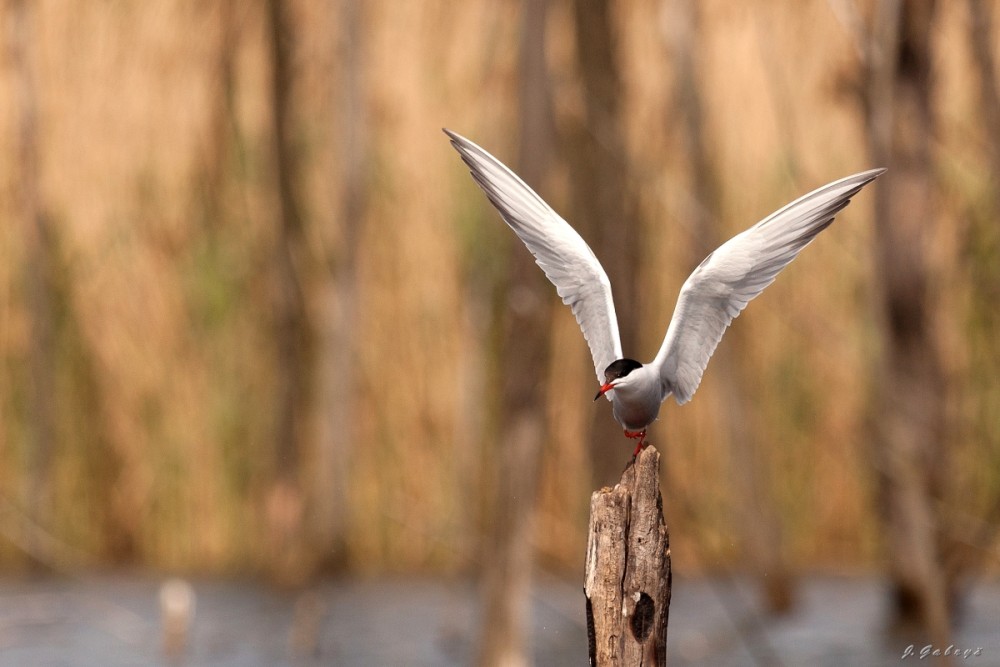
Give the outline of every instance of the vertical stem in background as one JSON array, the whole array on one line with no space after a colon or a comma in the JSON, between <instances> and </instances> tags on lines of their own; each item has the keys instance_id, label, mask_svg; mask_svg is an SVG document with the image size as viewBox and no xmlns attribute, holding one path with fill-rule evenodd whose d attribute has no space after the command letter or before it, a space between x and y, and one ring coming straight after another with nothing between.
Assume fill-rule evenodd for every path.
<instances>
[{"instance_id":1,"label":"vertical stem in background","mask_svg":"<svg viewBox=\"0 0 1000 667\"><path fill-rule=\"evenodd\" d=\"M612 285L624 355L638 355L636 328L640 320L636 290L640 259L641 222L638 218L639 208L627 185L629 162L621 119L621 101L623 94L609 0L574 0L574 6L578 69L584 93L585 111L583 126L574 129L569 146L572 168L572 209L570 219L592 247L600 249L600 259ZM621 430L604 405L595 410L590 445L594 484L601 486L612 480L628 457L628 446L621 436Z\"/></svg>"},{"instance_id":2,"label":"vertical stem in background","mask_svg":"<svg viewBox=\"0 0 1000 667\"><path fill-rule=\"evenodd\" d=\"M338 220L341 236L324 283L321 307L324 313L317 363L322 423L318 443L311 501L313 505L312 532L320 552L326 554L330 565L339 566L343 561L348 502L347 490L349 463L356 431L354 425L358 374L357 370L358 284L357 258L365 210L367 135L364 102L364 3L353 0L339 0L336 14L338 45L336 62L339 70L334 102L337 130L335 151L340 167Z\"/></svg>"},{"instance_id":3,"label":"vertical stem in background","mask_svg":"<svg viewBox=\"0 0 1000 667\"><path fill-rule=\"evenodd\" d=\"M881 500L893 585L893 624L900 629L918 629L936 645L947 646L950 633L948 603L949 585L942 565L939 517L935 508L948 468L948 458L943 446L945 427L945 380L933 334L933 315L929 295L928 243L934 207L931 139L935 136L931 99L931 36L935 6L933 2L882 0L877 6L867 74L865 103L868 116L868 139L874 162L890 169L875 192L875 270L883 329L883 351L878 363L873 412Z\"/></svg>"},{"instance_id":4,"label":"vertical stem in background","mask_svg":"<svg viewBox=\"0 0 1000 667\"><path fill-rule=\"evenodd\" d=\"M224 190L226 177L231 166L230 153L237 120L233 102L235 87L234 64L239 35L234 8L235 0L220 0L216 9L218 13L218 43L216 49L214 65L213 99L210 108L208 147L203 182L205 212L204 217L207 233L217 231L219 220L223 217L225 206Z\"/></svg>"},{"instance_id":5,"label":"vertical stem in background","mask_svg":"<svg viewBox=\"0 0 1000 667\"><path fill-rule=\"evenodd\" d=\"M29 408L27 414L29 438L27 446L29 464L27 505L34 520L46 526L51 508L50 467L55 440L56 396L52 273L54 269L52 253L53 238L40 201L37 115L37 96L33 52L35 3L25 0L11 0L8 7L7 37L9 41L9 54L14 72L17 122L17 162L19 169L16 188L17 198L16 205L24 235L27 299L30 316L29 355L30 381Z\"/></svg>"},{"instance_id":6,"label":"vertical stem in background","mask_svg":"<svg viewBox=\"0 0 1000 667\"><path fill-rule=\"evenodd\" d=\"M528 648L529 605L536 505L545 431L543 412L547 346L550 329L549 287L521 243L510 244L510 267L504 291L507 299L503 325L501 417L502 421L492 543L485 559L484 620L478 662L482 666L531 664ZM539 187L547 175L551 142L552 114L545 49L548 0L524 0L521 10L519 98L520 140L517 170L527 183Z\"/></svg>"},{"instance_id":7,"label":"vertical stem in background","mask_svg":"<svg viewBox=\"0 0 1000 667\"><path fill-rule=\"evenodd\" d=\"M792 603L792 581L781 552L781 527L772 498L766 491L766 470L751 418L753 411L748 401L749 392L745 373L733 351L744 348L742 328L737 326L729 330L726 341L716 352L712 360L713 373L724 379L720 385L724 410L720 417L727 432L740 511L739 524L753 571L766 575L761 578L767 608L774 612L787 611ZM676 75L674 99L691 174L692 201L688 211L695 234L690 265L696 266L723 241L721 191L708 145L703 113L697 53L700 36L700 17L696 0L670 0L664 10L664 27L672 47L670 52Z\"/></svg>"},{"instance_id":8,"label":"vertical stem in background","mask_svg":"<svg viewBox=\"0 0 1000 667\"><path fill-rule=\"evenodd\" d=\"M979 107L984 125L993 183L1000 183L1000 93L993 53L993 38L995 37L992 7L991 3L983 0L969 0L968 4L970 13L970 43L979 81L980 103Z\"/></svg>"},{"instance_id":9,"label":"vertical stem in background","mask_svg":"<svg viewBox=\"0 0 1000 667\"><path fill-rule=\"evenodd\" d=\"M303 282L296 262L302 243L302 223L294 189L297 173L296 157L292 146L290 113L291 105L293 23L286 0L267 0L268 35L272 69L271 110L275 181L279 205L273 270L276 283L274 307L277 372L277 390L275 444L275 483L267 498L267 513L274 558L281 574L294 576L292 565L299 553L288 543L300 537L303 506L298 477L300 457L308 403L309 331Z\"/></svg>"},{"instance_id":10,"label":"vertical stem in background","mask_svg":"<svg viewBox=\"0 0 1000 667\"><path fill-rule=\"evenodd\" d=\"M972 289L972 297L968 306L968 328L966 332L971 366L966 391L977 396L979 416L972 419L970 438L984 448L996 448L997 436L994 431L996 404L990 401L988 389L995 385L998 372L995 333L1000 323L995 306L1000 294L1000 277L996 260L1000 253L1000 227L996 224L1000 213L1000 194L994 186L989 192L984 206L970 205L967 214L968 228L962 244L963 254L960 260L968 274ZM971 53L979 86L979 111L983 125L989 170L985 183L1000 184L1000 93L994 54L996 31L991 3L980 0L968 0ZM1000 531L1000 490L995 490L981 526L964 540L978 548L957 550L949 555L949 569L953 580L983 566L984 561L990 558L991 551L978 545L991 545Z\"/></svg>"}]
</instances>

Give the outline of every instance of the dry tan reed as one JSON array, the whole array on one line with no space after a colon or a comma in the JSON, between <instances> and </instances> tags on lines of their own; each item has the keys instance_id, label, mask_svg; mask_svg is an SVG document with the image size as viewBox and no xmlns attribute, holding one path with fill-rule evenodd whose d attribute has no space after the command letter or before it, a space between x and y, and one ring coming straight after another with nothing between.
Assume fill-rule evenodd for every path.
<instances>
[{"instance_id":1,"label":"dry tan reed","mask_svg":"<svg viewBox=\"0 0 1000 667\"><path fill-rule=\"evenodd\" d=\"M269 70L263 11L240 2L156 1L140 3L38 2L36 49L43 209L53 222L58 268L58 445L52 468L52 534L100 560L125 560L171 569L224 570L260 567L261 495L271 477L276 367L272 350L275 279L269 266L276 210L268 120ZM349 482L342 563L362 571L459 569L477 566L495 462L495 312L499 249L512 241L439 132L446 124L514 162L517 3L475 2L366 3L361 57L368 149L364 219L342 221L337 100L346 75L337 54L337 6L295 2L293 103L306 247L298 259L312 327L329 317L330 262L343 250L345 223L358 225L358 305ZM776 504L796 566L870 566L878 549L867 427L871 360L878 353L871 301L871 201L862 195L736 324L743 333L728 343L755 392L751 424L762 444L760 473ZM799 3L704 3L703 91L710 142L723 190L725 229L733 234L800 193L868 166L857 99L850 91L856 58L851 37L824 1ZM991 195L965 40L962 3L947 3L938 29L940 226L936 231L936 304L944 313L940 335L954 392L955 477L968 493L942 500L971 522L980 521L1000 485L1000 396L992 379L1000 369L994 317L980 313L996 290L999 242L979 229ZM618 315L641 322L640 359L653 357L691 262L690 178L673 109L669 33L660 1L620 2L616 18L624 74L630 182L641 198L642 218L615 223L643 226L642 309ZM669 473L666 500L678 571L717 567L735 559L733 462L718 419L723 378L710 366L695 401L681 409L669 404L651 433ZM546 416L549 426L536 546L545 563L576 568L582 555L589 491L585 433L592 409L593 374L575 323L553 295ZM1 104L0 123L0 495L25 503L29 315L24 293L25 259L13 203L20 176L12 154L17 105ZM551 14L550 58L557 128L582 115L569 11L557 2ZM323 383L318 376L301 461L306 503L328 492L313 475L322 428ZM560 160L545 197L565 212L569 165ZM0 562L20 564L24 556L5 542L0 524ZM12 71L0 66L0 94L10 100Z\"/></svg>"}]
</instances>

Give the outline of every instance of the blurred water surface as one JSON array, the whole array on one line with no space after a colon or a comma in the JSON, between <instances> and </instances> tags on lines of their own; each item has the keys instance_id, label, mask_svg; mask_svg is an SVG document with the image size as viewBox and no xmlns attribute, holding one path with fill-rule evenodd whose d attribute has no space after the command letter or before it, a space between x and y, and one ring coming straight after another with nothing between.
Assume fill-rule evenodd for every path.
<instances>
[{"instance_id":1,"label":"blurred water surface","mask_svg":"<svg viewBox=\"0 0 1000 667\"><path fill-rule=\"evenodd\" d=\"M300 592L282 591L245 580L192 580L196 598L191 637L184 655L169 659L163 652L159 605L161 579L141 574L108 574L75 579L6 579L0 583L0 666L170 665L254 666L259 665L464 665L472 662L478 618L475 586L467 580L393 579L326 581ZM773 618L753 612L754 593L747 582L715 579L675 579L668 640L669 661L672 666L772 664L776 656L784 665L813 666L928 664L915 656L903 659L907 640L886 640L881 625L885 597L882 580L871 577L813 576L802 581L798 606L790 616ZM533 656L537 665L585 665L587 661L582 591L575 582L542 576L533 597ZM982 651L961 661L961 665L1000 666L1000 581L975 585L955 638L955 647Z\"/></svg>"}]
</instances>

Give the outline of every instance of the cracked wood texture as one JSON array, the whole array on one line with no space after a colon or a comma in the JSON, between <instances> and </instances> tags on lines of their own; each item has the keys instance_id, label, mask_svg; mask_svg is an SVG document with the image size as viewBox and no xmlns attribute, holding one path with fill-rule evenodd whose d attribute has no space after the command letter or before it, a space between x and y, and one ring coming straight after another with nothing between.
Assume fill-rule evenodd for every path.
<instances>
[{"instance_id":1,"label":"cracked wood texture","mask_svg":"<svg viewBox=\"0 0 1000 667\"><path fill-rule=\"evenodd\" d=\"M587 554L585 587L590 663L597 666L662 666L666 664L666 642L671 583L669 537L662 510L662 500L659 487L659 452L649 445L624 472L619 483L613 489L606 487L592 494Z\"/></svg>"}]
</instances>

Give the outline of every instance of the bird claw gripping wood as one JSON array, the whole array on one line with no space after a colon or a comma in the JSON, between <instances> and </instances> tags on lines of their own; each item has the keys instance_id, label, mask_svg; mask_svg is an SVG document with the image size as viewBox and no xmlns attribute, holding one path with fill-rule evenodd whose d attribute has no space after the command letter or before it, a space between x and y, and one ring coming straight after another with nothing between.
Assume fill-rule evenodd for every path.
<instances>
[{"instance_id":1,"label":"bird claw gripping wood","mask_svg":"<svg viewBox=\"0 0 1000 667\"><path fill-rule=\"evenodd\" d=\"M633 453L632 460L634 462L638 454L646 445L645 439L646 435L646 429L639 431L633 431L625 430L624 433L627 438L632 439L638 439L636 447Z\"/></svg>"}]
</instances>

